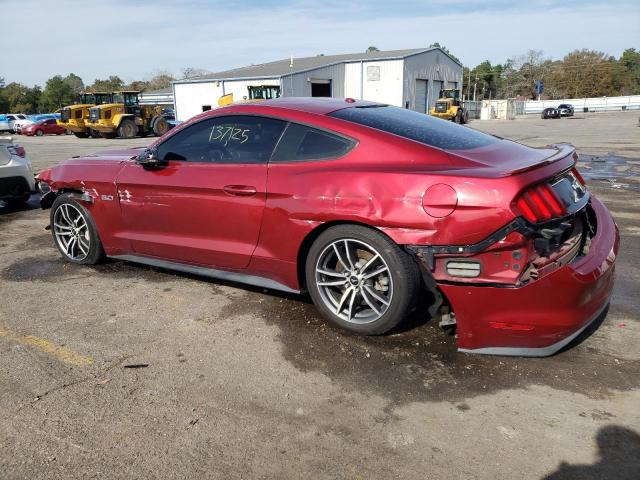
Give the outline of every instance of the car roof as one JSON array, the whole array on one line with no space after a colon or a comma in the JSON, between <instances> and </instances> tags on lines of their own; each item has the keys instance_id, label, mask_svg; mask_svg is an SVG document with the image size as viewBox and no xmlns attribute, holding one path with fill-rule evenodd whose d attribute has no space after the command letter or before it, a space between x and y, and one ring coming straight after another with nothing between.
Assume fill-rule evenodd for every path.
<instances>
[{"instance_id":1,"label":"car roof","mask_svg":"<svg viewBox=\"0 0 640 480\"><path fill-rule=\"evenodd\" d=\"M275 107L299 111L316 114L326 115L335 111L347 108L369 106L381 106L385 104L376 102L346 98L290 97L282 97L280 98L243 104L241 103L233 104L234 107L249 106L252 110L259 109L263 107Z\"/></svg>"}]
</instances>

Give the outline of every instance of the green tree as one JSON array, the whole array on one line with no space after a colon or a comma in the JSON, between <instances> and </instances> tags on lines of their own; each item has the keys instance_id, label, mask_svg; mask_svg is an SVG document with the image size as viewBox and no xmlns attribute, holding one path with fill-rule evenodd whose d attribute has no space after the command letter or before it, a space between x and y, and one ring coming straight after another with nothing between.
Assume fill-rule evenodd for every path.
<instances>
[{"instance_id":1,"label":"green tree","mask_svg":"<svg viewBox=\"0 0 640 480\"><path fill-rule=\"evenodd\" d=\"M439 48L442 50L458 62L461 63L458 57L451 53L448 48L438 42L435 42L431 44L430 43L429 48Z\"/></svg>"},{"instance_id":2,"label":"green tree","mask_svg":"<svg viewBox=\"0 0 640 480\"><path fill-rule=\"evenodd\" d=\"M634 48L629 48L624 51L618 62L621 68L621 93L628 95L640 94L640 51L638 51Z\"/></svg>"},{"instance_id":3,"label":"green tree","mask_svg":"<svg viewBox=\"0 0 640 480\"><path fill-rule=\"evenodd\" d=\"M167 88L171 86L171 82L176 79L168 72L159 72L152 77L147 83L148 90L157 90Z\"/></svg>"},{"instance_id":4,"label":"green tree","mask_svg":"<svg viewBox=\"0 0 640 480\"><path fill-rule=\"evenodd\" d=\"M369 46L366 51L366 53L378 52L380 51L377 47L373 46Z\"/></svg>"},{"instance_id":5,"label":"green tree","mask_svg":"<svg viewBox=\"0 0 640 480\"><path fill-rule=\"evenodd\" d=\"M16 82L12 82L0 90L0 111L12 113L35 113L39 111L39 99L41 92L40 87L36 86L32 88Z\"/></svg>"},{"instance_id":6,"label":"green tree","mask_svg":"<svg viewBox=\"0 0 640 480\"><path fill-rule=\"evenodd\" d=\"M119 76L115 75L111 75L108 79L96 79L93 84L89 88L89 90L98 91L102 91L111 92L121 90L123 89L125 85L123 81Z\"/></svg>"},{"instance_id":7,"label":"green tree","mask_svg":"<svg viewBox=\"0 0 640 480\"><path fill-rule=\"evenodd\" d=\"M66 105L73 103L75 96L73 88L61 75L56 75L48 80L42 93L40 101L42 108L48 111L54 111Z\"/></svg>"},{"instance_id":8,"label":"green tree","mask_svg":"<svg viewBox=\"0 0 640 480\"><path fill-rule=\"evenodd\" d=\"M85 87L82 78L73 73L69 73L64 79L64 82L69 86L74 96L79 98L80 94L84 91Z\"/></svg>"}]
</instances>

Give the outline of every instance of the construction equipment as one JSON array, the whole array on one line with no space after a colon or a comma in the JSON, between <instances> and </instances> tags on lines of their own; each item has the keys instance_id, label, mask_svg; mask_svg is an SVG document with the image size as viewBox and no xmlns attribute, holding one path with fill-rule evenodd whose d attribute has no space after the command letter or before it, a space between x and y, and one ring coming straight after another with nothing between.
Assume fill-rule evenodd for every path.
<instances>
[{"instance_id":1,"label":"construction equipment","mask_svg":"<svg viewBox=\"0 0 640 480\"><path fill-rule=\"evenodd\" d=\"M280 86L248 86L248 96L244 96L242 100L234 101L234 93L225 94L218 99L218 106L222 107L236 103L248 103L261 101L269 99L278 98L280 95Z\"/></svg>"},{"instance_id":2,"label":"construction equipment","mask_svg":"<svg viewBox=\"0 0 640 480\"><path fill-rule=\"evenodd\" d=\"M99 134L96 130L91 130L85 125L89 117L89 108L99 105L112 102L112 94L105 92L82 92L80 103L63 107L60 112L61 116L60 120L57 120L57 124L71 132L76 136L80 138L86 138L90 136L98 138Z\"/></svg>"},{"instance_id":3,"label":"construction equipment","mask_svg":"<svg viewBox=\"0 0 640 480\"><path fill-rule=\"evenodd\" d=\"M157 105L139 105L139 91L114 91L112 103L104 104L89 108L89 118L86 123L89 128L99 131L104 138L133 138L137 135L144 136L151 134L158 136L164 135L169 127L167 121L162 115L162 107Z\"/></svg>"},{"instance_id":4,"label":"construction equipment","mask_svg":"<svg viewBox=\"0 0 640 480\"><path fill-rule=\"evenodd\" d=\"M462 105L460 98L460 91L456 89L442 89L434 107L429 111L430 115L443 119L453 121L460 124L464 124L468 123L468 112Z\"/></svg>"}]
</instances>

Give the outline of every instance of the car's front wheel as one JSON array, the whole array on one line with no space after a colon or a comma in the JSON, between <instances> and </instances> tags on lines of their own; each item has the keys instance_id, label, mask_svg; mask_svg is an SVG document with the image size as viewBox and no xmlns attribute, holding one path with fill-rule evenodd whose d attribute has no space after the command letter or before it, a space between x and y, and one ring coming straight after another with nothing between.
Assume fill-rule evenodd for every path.
<instances>
[{"instance_id":1,"label":"car's front wheel","mask_svg":"<svg viewBox=\"0 0 640 480\"><path fill-rule=\"evenodd\" d=\"M74 199L71 195L64 194L56 198L52 206L50 215L51 229L56 247L67 261L80 264L94 264L100 261L105 254L94 222L90 214L84 206Z\"/></svg>"},{"instance_id":2,"label":"car's front wheel","mask_svg":"<svg viewBox=\"0 0 640 480\"><path fill-rule=\"evenodd\" d=\"M310 249L306 262L306 285L315 305L327 319L341 327L360 334L375 335L383 334L398 325L410 312L414 305L420 284L418 268L414 261L392 241L381 233L367 227L356 225L338 225L328 229L317 238Z\"/></svg>"},{"instance_id":3,"label":"car's front wheel","mask_svg":"<svg viewBox=\"0 0 640 480\"><path fill-rule=\"evenodd\" d=\"M38 136L42 136L44 135L44 131L41 129L37 129L35 133Z\"/></svg>"}]
</instances>

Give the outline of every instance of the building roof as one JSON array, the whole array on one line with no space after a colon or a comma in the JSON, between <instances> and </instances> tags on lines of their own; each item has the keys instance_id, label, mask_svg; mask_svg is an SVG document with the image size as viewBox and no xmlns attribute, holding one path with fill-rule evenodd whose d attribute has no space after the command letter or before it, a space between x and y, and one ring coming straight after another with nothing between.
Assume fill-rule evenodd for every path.
<instances>
[{"instance_id":1,"label":"building roof","mask_svg":"<svg viewBox=\"0 0 640 480\"><path fill-rule=\"evenodd\" d=\"M189 79L179 80L172 83L188 83L212 80L224 80L246 78L275 78L294 73L299 73L331 65L347 62L367 61L400 59L432 50L439 50L451 58L448 54L438 47L427 48L381 51L335 55L322 55L311 57L293 58L293 67L291 67L291 58L284 59L266 63L248 66L205 75Z\"/></svg>"},{"instance_id":2,"label":"building roof","mask_svg":"<svg viewBox=\"0 0 640 480\"><path fill-rule=\"evenodd\" d=\"M148 91L144 91L143 90L142 95L156 95L173 94L173 90L171 86L165 88L154 90Z\"/></svg>"}]
</instances>

